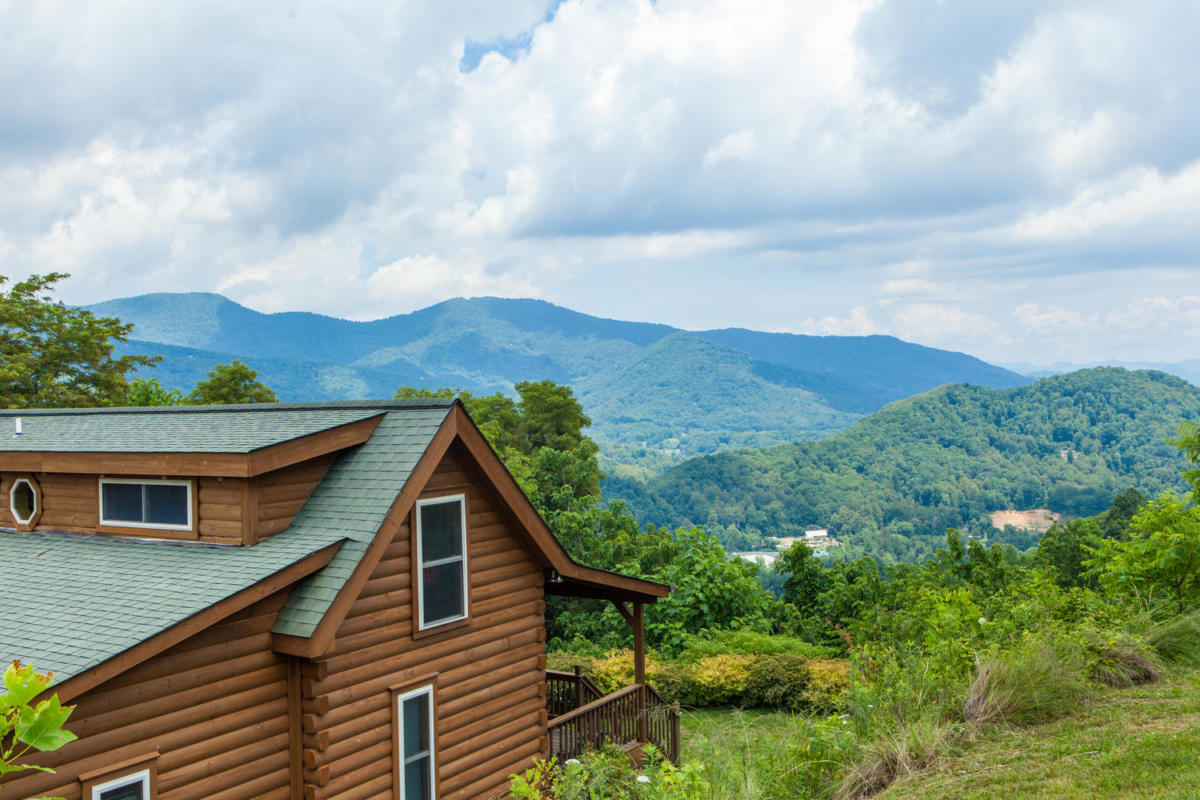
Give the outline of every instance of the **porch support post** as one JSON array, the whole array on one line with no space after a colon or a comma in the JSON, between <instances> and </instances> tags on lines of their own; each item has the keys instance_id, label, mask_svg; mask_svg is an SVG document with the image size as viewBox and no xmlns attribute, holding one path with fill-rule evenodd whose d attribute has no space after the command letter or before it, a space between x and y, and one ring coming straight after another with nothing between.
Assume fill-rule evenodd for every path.
<instances>
[{"instance_id":1,"label":"porch support post","mask_svg":"<svg viewBox=\"0 0 1200 800\"><path fill-rule=\"evenodd\" d=\"M637 700L637 738L639 742L644 743L648 740L648 729L646 716L647 710L647 694L646 690L644 608L642 602L635 602L633 606L632 623L634 638L634 680L639 686L636 696Z\"/></svg>"},{"instance_id":2,"label":"porch support post","mask_svg":"<svg viewBox=\"0 0 1200 800\"><path fill-rule=\"evenodd\" d=\"M638 602L633 604L633 613L631 622L634 638L634 677L635 683L644 684L646 679L645 670L645 642L643 604Z\"/></svg>"}]
</instances>

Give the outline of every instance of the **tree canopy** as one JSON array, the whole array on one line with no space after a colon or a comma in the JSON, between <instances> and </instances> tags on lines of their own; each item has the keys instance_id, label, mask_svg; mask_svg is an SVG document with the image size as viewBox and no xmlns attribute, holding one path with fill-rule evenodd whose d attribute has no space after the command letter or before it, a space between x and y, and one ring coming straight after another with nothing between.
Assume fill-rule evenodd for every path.
<instances>
[{"instance_id":1,"label":"tree canopy","mask_svg":"<svg viewBox=\"0 0 1200 800\"><path fill-rule=\"evenodd\" d=\"M113 406L127 403L129 389L128 374L137 367L153 365L158 360L135 354L113 358L114 343L126 341L133 326L111 317L99 317L87 310L69 306L53 298L50 293L56 284L69 276L62 273L49 273L13 283L5 290L8 279L0 275L0 407L12 408Z\"/></svg>"},{"instance_id":2,"label":"tree canopy","mask_svg":"<svg viewBox=\"0 0 1200 800\"><path fill-rule=\"evenodd\" d=\"M278 398L273 390L257 380L258 372L237 359L227 365L218 365L208 372L208 378L200 382L184 399L185 403L200 405L229 404L246 404L272 402L277 402Z\"/></svg>"}]
</instances>

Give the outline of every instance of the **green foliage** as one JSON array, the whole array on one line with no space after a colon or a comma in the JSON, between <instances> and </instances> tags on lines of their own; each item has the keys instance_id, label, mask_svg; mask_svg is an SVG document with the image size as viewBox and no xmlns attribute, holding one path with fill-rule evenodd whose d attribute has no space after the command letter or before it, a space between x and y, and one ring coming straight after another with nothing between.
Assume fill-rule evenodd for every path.
<instances>
[{"instance_id":1,"label":"green foliage","mask_svg":"<svg viewBox=\"0 0 1200 800\"><path fill-rule=\"evenodd\" d=\"M1179 615L1200 603L1200 507L1190 505L1177 495L1166 493L1146 504L1134 517L1128 541L1103 540L1095 551L1095 556L1087 562L1095 576L1108 591L1133 597L1144 603L1150 603L1158 599L1169 600Z\"/></svg>"},{"instance_id":2,"label":"green foliage","mask_svg":"<svg viewBox=\"0 0 1200 800\"><path fill-rule=\"evenodd\" d=\"M157 378L143 379L134 377L130 382L126 404L130 406L146 407L165 406L174 406L183 404L184 397L181 391L176 389L169 390L163 387Z\"/></svg>"},{"instance_id":3,"label":"green foliage","mask_svg":"<svg viewBox=\"0 0 1200 800\"><path fill-rule=\"evenodd\" d=\"M718 540L695 528L677 532L678 553L664 568L654 573L653 578L674 587L671 596L647 608L646 627L648 638L656 646L669 652L678 652L689 634L695 634L707 629L745 629L767 632L771 628L770 615L775 600L756 581L757 566L738 559L728 559Z\"/></svg>"},{"instance_id":4,"label":"green foliage","mask_svg":"<svg viewBox=\"0 0 1200 800\"><path fill-rule=\"evenodd\" d=\"M114 345L127 339L133 326L111 317L99 317L89 311L68 306L52 298L49 293L57 282L69 276L59 273L52 273L42 276L34 275L3 290L8 279L0 275L0 408L118 406L125 402L128 389L127 374L139 366L151 366L156 360L139 355L113 356Z\"/></svg>"},{"instance_id":5,"label":"green foliage","mask_svg":"<svg viewBox=\"0 0 1200 800\"><path fill-rule=\"evenodd\" d=\"M702 633L685 637L679 655L679 661L694 662L703 657L719 655L724 653L746 655L773 655L784 654L800 656L812 659L828 659L838 656L837 649L814 644L801 638L788 636L767 634L745 629L731 630L707 630Z\"/></svg>"},{"instance_id":6,"label":"green foliage","mask_svg":"<svg viewBox=\"0 0 1200 800\"><path fill-rule=\"evenodd\" d=\"M4 694L0 695L0 780L10 773L32 770L53 772L46 767L20 762L32 751L54 751L77 738L63 728L74 707L62 707L56 694L33 705L32 701L49 687L54 675L37 673L34 668L15 661L3 673Z\"/></svg>"},{"instance_id":7,"label":"green foliage","mask_svg":"<svg viewBox=\"0 0 1200 800\"><path fill-rule=\"evenodd\" d=\"M708 800L712 788L703 776L703 766L691 760L678 769L650 744L645 747L645 762L640 769L635 767L628 754L615 746L586 752L577 759L569 759L560 765L553 760L547 761L539 759L523 774L511 776L510 793L515 800Z\"/></svg>"},{"instance_id":8,"label":"green foliage","mask_svg":"<svg viewBox=\"0 0 1200 800\"><path fill-rule=\"evenodd\" d=\"M1183 486L1178 473L1185 460L1166 442L1182 418L1200 418L1200 388L1162 373L1100 368L1044 379L1032 385L1001 391L966 385L946 386L889 406L831 438L754 451L728 452L689 461L644 484L610 478L605 493L625 500L638 519L676 526L700 523L713 530L733 526L747 534L800 535L811 525L829 529L850 557L869 553L883 562L919 561L931 555L947 526L982 534L991 532L988 511L1045 507L1074 517L1102 513L1114 495L1132 485L1153 493Z\"/></svg>"},{"instance_id":9,"label":"green foliage","mask_svg":"<svg viewBox=\"0 0 1200 800\"><path fill-rule=\"evenodd\" d=\"M228 365L216 365L209 373L206 380L202 381L184 398L186 403L195 405L246 404L277 402L278 398L273 390L257 380L258 372L236 359Z\"/></svg>"}]
</instances>

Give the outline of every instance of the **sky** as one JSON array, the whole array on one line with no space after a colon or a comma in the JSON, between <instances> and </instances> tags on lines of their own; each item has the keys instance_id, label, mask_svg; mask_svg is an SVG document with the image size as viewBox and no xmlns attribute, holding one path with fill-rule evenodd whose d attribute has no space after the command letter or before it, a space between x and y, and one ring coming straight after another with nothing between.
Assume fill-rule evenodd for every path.
<instances>
[{"instance_id":1,"label":"sky","mask_svg":"<svg viewBox=\"0 0 1200 800\"><path fill-rule=\"evenodd\" d=\"M1200 5L1194 2L828 0L512 0L364 3L246 2L0 2L0 276L67 271L59 296L76 304L155 291L214 291L260 311L307 310L360 320L407 312L454 296L536 297L601 317L662 322L691 329L737 326L794 333L887 334L1000 362L1174 361L1200 357L1200 78L1195 52Z\"/></svg>"}]
</instances>

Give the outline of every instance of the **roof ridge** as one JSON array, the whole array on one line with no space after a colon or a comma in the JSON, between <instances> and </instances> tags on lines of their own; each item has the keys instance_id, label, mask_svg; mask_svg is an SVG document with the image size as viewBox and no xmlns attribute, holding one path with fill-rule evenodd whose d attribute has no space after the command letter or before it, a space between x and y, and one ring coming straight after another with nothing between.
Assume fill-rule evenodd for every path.
<instances>
[{"instance_id":1,"label":"roof ridge","mask_svg":"<svg viewBox=\"0 0 1200 800\"><path fill-rule=\"evenodd\" d=\"M259 403L212 405L97 407L92 408L18 409L0 409L0 417L33 416L66 416L104 414L173 414L290 411L319 410L364 410L377 409L383 412L400 409L438 409L451 407L456 401L452 399L432 398L403 398L401 399Z\"/></svg>"}]
</instances>

